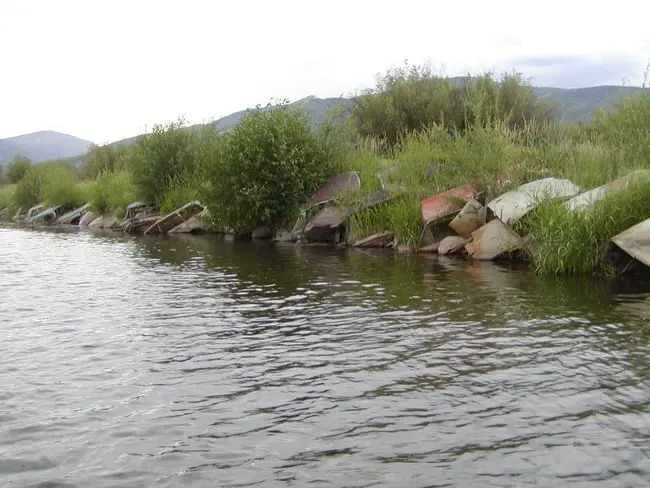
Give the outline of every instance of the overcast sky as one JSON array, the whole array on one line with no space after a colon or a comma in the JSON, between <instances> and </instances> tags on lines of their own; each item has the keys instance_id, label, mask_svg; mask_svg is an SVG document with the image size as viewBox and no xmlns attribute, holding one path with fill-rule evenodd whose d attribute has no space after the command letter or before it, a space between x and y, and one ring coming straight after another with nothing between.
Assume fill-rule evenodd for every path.
<instances>
[{"instance_id":1,"label":"overcast sky","mask_svg":"<svg viewBox=\"0 0 650 488\"><path fill-rule=\"evenodd\" d=\"M649 0L619 2L600 9L597 2L572 0L509 1L489 0L440 1L236 0L150 0L0 0L0 138L41 130L56 130L100 143L138 134L154 123L170 121L182 115L192 123L206 121L280 97L293 101L312 94L320 97L346 95L373 84L374 75L407 60L412 64L429 62L451 75L515 67L537 85L567 87L623 83L640 84L650 53Z\"/></svg>"}]
</instances>

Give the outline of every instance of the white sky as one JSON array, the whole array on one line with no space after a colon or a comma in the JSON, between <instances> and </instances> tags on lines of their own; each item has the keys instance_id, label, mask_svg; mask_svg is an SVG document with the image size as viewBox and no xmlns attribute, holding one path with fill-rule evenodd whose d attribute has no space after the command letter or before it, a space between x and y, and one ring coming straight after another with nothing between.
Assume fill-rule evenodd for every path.
<instances>
[{"instance_id":1,"label":"white sky","mask_svg":"<svg viewBox=\"0 0 650 488\"><path fill-rule=\"evenodd\" d=\"M375 74L408 60L412 65L428 61L451 75L515 66L536 84L568 87L620 82L626 76L632 84L640 84L650 53L649 0L629 1L599 6L597 2L573 0L504 1L494 0L435 1L285 0L176 1L158 0L0 0L0 138L41 130L54 130L101 143L139 134L154 123L172 120L183 114L192 123L202 122L278 98L294 101L312 94L320 97L346 95L372 84Z\"/></svg>"}]
</instances>

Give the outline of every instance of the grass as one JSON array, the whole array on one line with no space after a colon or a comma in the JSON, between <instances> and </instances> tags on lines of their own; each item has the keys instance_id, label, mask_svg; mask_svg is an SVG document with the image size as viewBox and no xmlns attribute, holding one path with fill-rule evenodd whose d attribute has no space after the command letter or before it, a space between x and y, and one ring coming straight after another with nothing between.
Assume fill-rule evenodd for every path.
<instances>
[{"instance_id":1,"label":"grass","mask_svg":"<svg viewBox=\"0 0 650 488\"><path fill-rule=\"evenodd\" d=\"M537 208L526 225L534 238L536 251L532 259L537 273L547 275L587 275L610 276L616 272L607 261L607 252L611 239L621 232L642 221L650 218L650 207L647 202L650 196L650 182L643 181L637 183L622 191L611 192L591 207L581 212L570 211L560 202L556 201L544 203Z\"/></svg>"},{"instance_id":2,"label":"grass","mask_svg":"<svg viewBox=\"0 0 650 488\"><path fill-rule=\"evenodd\" d=\"M117 212L118 214L124 211L125 207L136 200L136 187L132 180L130 173L126 170L120 170L118 171L105 171L101 173L99 177L90 184L88 192L88 199L91 204L92 210L100 214L105 214L109 212Z\"/></svg>"},{"instance_id":3,"label":"grass","mask_svg":"<svg viewBox=\"0 0 650 488\"><path fill-rule=\"evenodd\" d=\"M14 196L17 184L10 184L6 185L0 186L0 210L5 210L5 217L10 217L14 215L17 210L16 204L14 200Z\"/></svg>"},{"instance_id":4,"label":"grass","mask_svg":"<svg viewBox=\"0 0 650 488\"><path fill-rule=\"evenodd\" d=\"M462 87L433 74L430 70L406 67L391 71L378 79L377 87L361 95L349 121L312 132L302 115L281 109L247 117L235 130L222 138L210 125L198 132L188 131L183 122L161 125L129 147L117 151L94 148L89 155L91 181L80 181L77 171L60 163L32 165L15 187L0 187L0 206L27 207L39 203L73 206L90 201L96 213L118 211L136 199L143 199L165 213L197 199L206 204L221 228L248 229L262 224L291 225L300 205L328 176L341 171L357 171L361 178L361 188L336 197L339 205L347 208L359 206L370 193L381 188L380 173L393 197L388 203L361 211L350 218L350 241L381 231L392 231L400 243L416 247L422 234L421 199L471 183L484 203L527 182L551 176L568 179L587 191L640 168L650 168L650 94L623 101L615 113L603 113L590 124L556 123L553 108L534 98L532 88L517 75L505 75L499 85L489 76L473 77ZM640 183L626 190L613 193L583 213L571 213L559 202L545 202L515 227L519 233L533 235L536 251L531 259L538 273L547 275L570 274L612 275L604 255L611 237L650 216L650 183Z\"/></svg>"}]
</instances>

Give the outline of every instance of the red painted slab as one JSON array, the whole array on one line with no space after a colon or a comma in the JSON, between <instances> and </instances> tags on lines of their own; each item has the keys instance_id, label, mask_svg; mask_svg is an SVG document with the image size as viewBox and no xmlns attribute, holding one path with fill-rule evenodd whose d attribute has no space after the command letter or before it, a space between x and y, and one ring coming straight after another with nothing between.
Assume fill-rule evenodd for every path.
<instances>
[{"instance_id":1,"label":"red painted slab","mask_svg":"<svg viewBox=\"0 0 650 488\"><path fill-rule=\"evenodd\" d=\"M471 185L463 185L433 196L423 200L421 204L423 222L426 224L447 218L461 211L467 201L475 198L477 193L475 188ZM462 202L459 201L449 200L449 197L455 197L455 199L462 199Z\"/></svg>"}]
</instances>

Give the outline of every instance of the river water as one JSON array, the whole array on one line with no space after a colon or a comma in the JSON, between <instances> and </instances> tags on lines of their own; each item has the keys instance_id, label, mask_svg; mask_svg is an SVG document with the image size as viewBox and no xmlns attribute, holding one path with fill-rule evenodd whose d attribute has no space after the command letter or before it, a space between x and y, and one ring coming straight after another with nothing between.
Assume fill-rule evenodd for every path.
<instances>
[{"instance_id":1,"label":"river water","mask_svg":"<svg viewBox=\"0 0 650 488\"><path fill-rule=\"evenodd\" d=\"M528 269L387 252L226 243L215 237L140 238L111 234L2 229L0 236L0 487L155 487L308 486L321 487L530 486L648 486L650 482L650 283L536 278Z\"/></svg>"}]
</instances>

